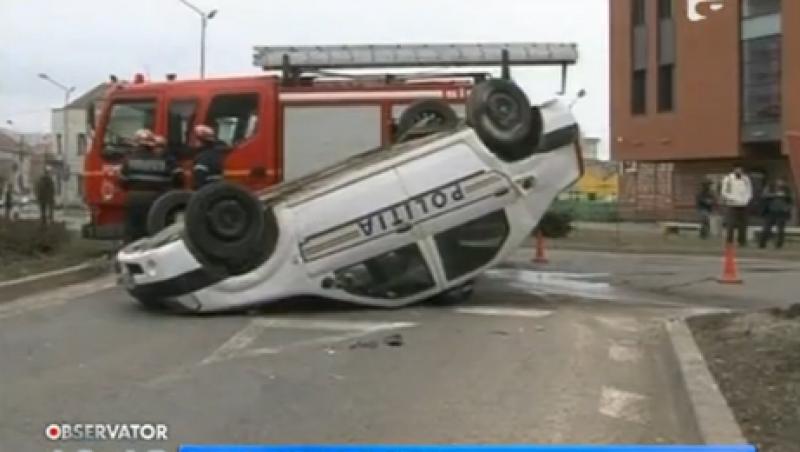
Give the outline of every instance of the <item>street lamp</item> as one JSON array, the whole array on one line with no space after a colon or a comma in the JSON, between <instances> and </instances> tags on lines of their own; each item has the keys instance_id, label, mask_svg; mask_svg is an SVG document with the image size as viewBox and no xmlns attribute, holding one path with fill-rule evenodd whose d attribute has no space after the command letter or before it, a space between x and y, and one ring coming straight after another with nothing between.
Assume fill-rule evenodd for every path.
<instances>
[{"instance_id":1,"label":"street lamp","mask_svg":"<svg viewBox=\"0 0 800 452\"><path fill-rule=\"evenodd\" d=\"M214 9L207 13L202 10L188 1L186 0L178 0L183 4L194 11L200 16L201 20L200 57L200 78L203 79L205 75L205 52L206 30L208 21L216 16L218 10Z\"/></svg>"},{"instance_id":2,"label":"street lamp","mask_svg":"<svg viewBox=\"0 0 800 452\"><path fill-rule=\"evenodd\" d=\"M60 89L64 92L64 105L62 110L63 128L63 133L61 154L62 164L61 173L62 171L62 177L58 179L59 190L60 192L61 179L65 177L64 172L67 166L63 166L67 163L65 160L68 154L67 150L69 138L69 125L67 112L71 94L75 90L74 86L69 87L53 79L47 73L39 73L38 77L52 84Z\"/></svg>"}]
</instances>

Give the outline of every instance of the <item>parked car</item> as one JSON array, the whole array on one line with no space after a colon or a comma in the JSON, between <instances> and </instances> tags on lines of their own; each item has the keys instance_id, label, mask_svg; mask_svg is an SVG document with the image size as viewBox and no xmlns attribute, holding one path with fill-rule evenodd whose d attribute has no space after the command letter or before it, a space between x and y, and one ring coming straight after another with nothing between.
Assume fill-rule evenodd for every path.
<instances>
[{"instance_id":1,"label":"parked car","mask_svg":"<svg viewBox=\"0 0 800 452\"><path fill-rule=\"evenodd\" d=\"M120 278L131 295L148 307L174 305L192 311L218 311L271 302L289 297L310 295L375 306L398 307L440 295L468 294L472 279L507 256L528 236L557 194L576 181L582 173L578 126L568 107L557 99L532 109L525 94L510 80L492 79L475 86L468 101L466 121L450 129L385 148L373 149L303 178L252 194L242 186L223 182L207 186L193 195L183 220L153 236L133 243L118 252Z\"/></svg>"}]
</instances>

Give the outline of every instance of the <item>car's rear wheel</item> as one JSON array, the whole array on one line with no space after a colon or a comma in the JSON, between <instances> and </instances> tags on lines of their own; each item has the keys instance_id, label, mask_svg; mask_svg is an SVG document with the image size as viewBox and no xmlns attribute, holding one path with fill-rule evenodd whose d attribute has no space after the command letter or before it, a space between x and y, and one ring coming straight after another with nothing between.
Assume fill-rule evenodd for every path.
<instances>
[{"instance_id":1,"label":"car's rear wheel","mask_svg":"<svg viewBox=\"0 0 800 452\"><path fill-rule=\"evenodd\" d=\"M153 204L148 212L147 223L148 232L151 236L155 234L177 221L184 212L192 195L191 192L183 190L171 190L159 197Z\"/></svg>"},{"instance_id":2,"label":"car's rear wheel","mask_svg":"<svg viewBox=\"0 0 800 452\"><path fill-rule=\"evenodd\" d=\"M399 142L451 129L457 126L459 120L457 114L449 104L439 99L421 99L412 103L400 116L396 132L396 137Z\"/></svg>"},{"instance_id":3,"label":"car's rear wheel","mask_svg":"<svg viewBox=\"0 0 800 452\"><path fill-rule=\"evenodd\" d=\"M235 184L224 182L218 182L202 188L193 195L187 207L185 217L185 230L190 248L202 259L213 265L221 265L232 274L241 274L252 270L263 262L271 254L277 240L277 225L270 209L265 210L261 202L247 190Z\"/></svg>"},{"instance_id":4,"label":"car's rear wheel","mask_svg":"<svg viewBox=\"0 0 800 452\"><path fill-rule=\"evenodd\" d=\"M538 109L532 108L526 95L514 82L502 79L491 79L476 85L473 89L467 102L467 123L473 128L484 143L494 154L506 161L515 161L529 157L535 153L542 134L542 121Z\"/></svg>"}]
</instances>

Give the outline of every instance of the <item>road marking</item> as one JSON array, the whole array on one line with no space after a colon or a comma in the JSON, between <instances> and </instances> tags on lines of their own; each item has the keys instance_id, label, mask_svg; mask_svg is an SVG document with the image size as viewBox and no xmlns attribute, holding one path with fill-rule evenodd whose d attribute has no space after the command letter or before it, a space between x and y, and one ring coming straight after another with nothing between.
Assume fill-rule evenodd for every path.
<instances>
[{"instance_id":1,"label":"road marking","mask_svg":"<svg viewBox=\"0 0 800 452\"><path fill-rule=\"evenodd\" d=\"M643 395L614 388L605 385L602 389L598 410L602 414L612 418L624 420L630 422L642 424L646 423L647 415L647 402L649 398Z\"/></svg>"},{"instance_id":2,"label":"road marking","mask_svg":"<svg viewBox=\"0 0 800 452\"><path fill-rule=\"evenodd\" d=\"M549 316L554 312L550 310L528 309L502 308L500 307L479 307L463 307L455 308L454 311L458 313L474 315L495 316L525 317L530 318L541 318Z\"/></svg>"},{"instance_id":3,"label":"road marking","mask_svg":"<svg viewBox=\"0 0 800 452\"><path fill-rule=\"evenodd\" d=\"M80 298L115 286L116 284L114 276L104 276L106 277L97 278L87 282L70 285L65 287L37 294L26 296L4 304L0 305L0 320L24 314L29 312L62 305L74 299Z\"/></svg>"},{"instance_id":4,"label":"road marking","mask_svg":"<svg viewBox=\"0 0 800 452\"><path fill-rule=\"evenodd\" d=\"M417 323L407 322L380 322L337 320L321 320L290 318L258 318L253 320L232 336L208 356L195 365L183 366L147 382L144 386L153 387L178 379L192 371L207 365L240 358L251 358L282 353L290 351L318 346L329 346L377 332L414 327ZM271 347L252 347L252 343L269 329L287 329L320 331L338 333L315 338L302 340Z\"/></svg>"},{"instance_id":5,"label":"road marking","mask_svg":"<svg viewBox=\"0 0 800 452\"><path fill-rule=\"evenodd\" d=\"M642 350L638 347L619 343L613 343L609 348L609 358L618 362L637 362L642 358L643 354Z\"/></svg>"}]
</instances>

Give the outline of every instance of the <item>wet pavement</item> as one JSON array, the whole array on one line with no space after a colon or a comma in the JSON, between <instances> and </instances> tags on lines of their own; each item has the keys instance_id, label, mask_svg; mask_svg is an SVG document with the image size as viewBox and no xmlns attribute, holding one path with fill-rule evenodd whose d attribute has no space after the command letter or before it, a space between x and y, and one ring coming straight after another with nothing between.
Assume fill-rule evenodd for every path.
<instances>
[{"instance_id":1,"label":"wet pavement","mask_svg":"<svg viewBox=\"0 0 800 452\"><path fill-rule=\"evenodd\" d=\"M183 441L297 443L311 442L608 443L683 443L697 440L680 427L673 401L679 389L662 357L664 319L693 312L697 308L617 285L611 272L560 271L557 262L543 268L527 263L523 257L486 273L477 283L474 296L466 303L450 306L419 305L397 310L367 309L315 300L269 307L244 314L185 317L145 312L107 278L62 290L60 296L41 295L0 306L0 359L16 365L0 367L2 411L0 425L1 449L19 450L51 446L43 438L43 427L52 422L166 422L171 428L166 450ZM92 444L93 450L111 450L111 444Z\"/></svg>"}]
</instances>

